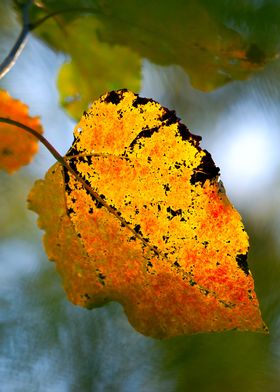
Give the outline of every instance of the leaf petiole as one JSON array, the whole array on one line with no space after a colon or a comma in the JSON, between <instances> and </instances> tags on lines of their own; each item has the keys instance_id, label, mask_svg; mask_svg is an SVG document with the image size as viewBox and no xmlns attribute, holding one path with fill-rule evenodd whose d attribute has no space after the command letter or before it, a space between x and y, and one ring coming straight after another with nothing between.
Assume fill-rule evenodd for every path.
<instances>
[{"instance_id":1,"label":"leaf petiole","mask_svg":"<svg viewBox=\"0 0 280 392\"><path fill-rule=\"evenodd\" d=\"M17 121L10 119L11 118L0 117L0 122L12 125L22 129L31 134L36 138L45 146L58 162L65 166L65 164L67 165L63 158L55 148L49 143L47 139L34 129L27 126Z\"/></svg>"}]
</instances>

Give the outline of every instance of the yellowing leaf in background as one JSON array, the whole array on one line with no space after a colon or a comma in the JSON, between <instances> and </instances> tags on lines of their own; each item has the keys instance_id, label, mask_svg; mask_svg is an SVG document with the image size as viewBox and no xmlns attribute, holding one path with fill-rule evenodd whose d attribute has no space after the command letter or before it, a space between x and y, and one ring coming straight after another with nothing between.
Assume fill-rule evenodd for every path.
<instances>
[{"instance_id":1,"label":"yellowing leaf in background","mask_svg":"<svg viewBox=\"0 0 280 392\"><path fill-rule=\"evenodd\" d=\"M96 307L113 300L122 304L130 322L141 333L157 338L165 338L189 333L232 330L266 331L259 309L252 277L247 264L248 238L238 213L230 203L218 182L219 169L215 165L209 153L199 147L200 137L192 135L178 119L175 114L154 101L142 98L125 89L105 94L85 113L74 131L75 140L65 158L71 166L103 201L98 200L70 173L57 164L48 171L45 180L37 181L29 196L30 208L39 214L39 224L46 232L44 239L46 250L50 259L55 261L69 298L73 303L89 308Z\"/></svg>"},{"instance_id":2,"label":"yellowing leaf in background","mask_svg":"<svg viewBox=\"0 0 280 392\"><path fill-rule=\"evenodd\" d=\"M125 86L134 91L138 91L140 87L140 82L141 66L140 57L127 46L119 45L111 45L99 40L96 32L101 24L95 17L84 17L67 24L67 38L66 42L70 43L69 48L71 56L71 61L63 65L60 70L58 80L58 85L61 97L62 104L75 119L79 120L81 114L88 106L91 101L98 98L104 91L113 90ZM67 45L65 49L67 52Z\"/></svg>"},{"instance_id":3,"label":"yellowing leaf in background","mask_svg":"<svg viewBox=\"0 0 280 392\"><path fill-rule=\"evenodd\" d=\"M12 125L7 124L0 122L0 169L5 170L10 173L14 172L24 165L29 164L38 149L38 141L35 137ZM0 90L0 116L14 120L36 130L37 132L42 133L42 127L40 123L39 117L31 117L28 113L28 106L18 100L14 99L4 90Z\"/></svg>"}]
</instances>

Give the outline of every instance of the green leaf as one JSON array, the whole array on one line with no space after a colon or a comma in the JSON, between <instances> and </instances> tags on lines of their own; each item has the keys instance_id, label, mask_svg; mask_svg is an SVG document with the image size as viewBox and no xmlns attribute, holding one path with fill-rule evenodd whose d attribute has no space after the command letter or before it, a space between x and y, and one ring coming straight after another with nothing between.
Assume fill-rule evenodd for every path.
<instances>
[{"instance_id":1,"label":"green leaf","mask_svg":"<svg viewBox=\"0 0 280 392\"><path fill-rule=\"evenodd\" d=\"M200 0L191 0L187 1L179 0L158 2L146 0L132 2L128 0L80 0L74 4L69 0L60 1L44 0L39 3L45 6L45 12L64 11L54 16L53 22L47 22L40 27L40 35L57 48L61 49L72 55L71 45L84 45L80 33L63 38L63 32L69 34L67 25L79 15L94 14L100 23L97 29L87 30L88 35L85 41L89 44L93 36L111 45L120 45L129 47L141 56L161 65L177 64L183 67L188 74L193 86L205 91L209 91L233 80L244 80L257 71L277 56L279 44L279 32L280 18L279 5L270 3L259 6L252 2L232 4L227 2ZM38 19L35 8L33 12L33 18ZM65 48L65 40L69 42ZM128 67L124 72L130 72ZM42 15L42 8L38 11ZM91 74L95 79L97 75ZM59 29L61 34L56 33Z\"/></svg>"}]
</instances>

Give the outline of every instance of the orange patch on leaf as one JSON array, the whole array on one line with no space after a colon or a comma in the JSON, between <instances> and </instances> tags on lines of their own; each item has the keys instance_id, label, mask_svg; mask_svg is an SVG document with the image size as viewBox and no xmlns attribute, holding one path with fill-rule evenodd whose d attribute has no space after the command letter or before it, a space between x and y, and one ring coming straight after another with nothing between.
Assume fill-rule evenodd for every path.
<instances>
[{"instance_id":1,"label":"orange patch on leaf","mask_svg":"<svg viewBox=\"0 0 280 392\"><path fill-rule=\"evenodd\" d=\"M10 173L12 173L30 162L38 149L38 141L35 137L23 130L11 125L0 122L0 169L4 170ZM13 99L6 91L0 90L0 117L5 117L19 122L36 130L37 132L42 133L42 128L40 122L39 117L31 117L28 113L28 106L18 100Z\"/></svg>"},{"instance_id":2,"label":"orange patch on leaf","mask_svg":"<svg viewBox=\"0 0 280 392\"><path fill-rule=\"evenodd\" d=\"M158 338L165 338L190 333L232 330L267 331L262 320L251 274L247 265L248 239L239 215L220 188L218 182L219 169L215 165L209 153L199 147L200 137L192 135L174 114L154 101L142 98L124 89L106 94L93 104L76 127L74 133L75 139L65 158L74 170L81 176L112 210L95 199L74 176L57 164L48 171L45 179L36 183L29 197L30 207L39 214L39 224L46 232L44 239L49 258L55 261L69 298L73 303L90 308L99 306L109 301L117 301L121 303L132 325L143 334Z\"/></svg>"}]
</instances>

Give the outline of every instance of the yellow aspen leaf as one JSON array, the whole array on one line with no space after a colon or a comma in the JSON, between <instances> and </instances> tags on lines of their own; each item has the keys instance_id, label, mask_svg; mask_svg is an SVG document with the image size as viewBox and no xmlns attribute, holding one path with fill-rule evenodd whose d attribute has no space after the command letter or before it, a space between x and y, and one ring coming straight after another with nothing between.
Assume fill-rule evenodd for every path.
<instances>
[{"instance_id":1,"label":"yellow aspen leaf","mask_svg":"<svg viewBox=\"0 0 280 392\"><path fill-rule=\"evenodd\" d=\"M199 147L200 137L191 134L174 113L152 100L142 98L127 90L109 92L91 105L74 130L74 141L65 158L70 165L100 197L99 201L70 173L59 164L54 165L47 173L45 179L36 182L29 196L30 208L39 214L39 226L46 231L44 239L46 250L50 259L55 261L69 299L75 304L92 309L112 300L122 304L130 322L140 333L157 338L166 338L183 334L237 329L243 331L268 331L262 319L251 273L247 265L248 239L239 214L230 203L218 181L219 171L208 152Z\"/></svg>"},{"instance_id":2,"label":"yellow aspen leaf","mask_svg":"<svg viewBox=\"0 0 280 392\"><path fill-rule=\"evenodd\" d=\"M38 140L30 134L12 125L0 122L0 169L4 170L11 173L17 170L31 161L38 148ZM0 117L3 117L14 120L32 128L41 134L42 132L42 127L40 123L39 117L31 117L28 113L28 106L20 101L13 98L4 90L0 90Z\"/></svg>"}]
</instances>

